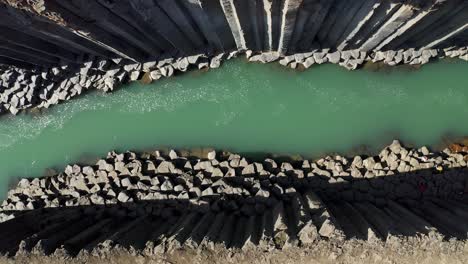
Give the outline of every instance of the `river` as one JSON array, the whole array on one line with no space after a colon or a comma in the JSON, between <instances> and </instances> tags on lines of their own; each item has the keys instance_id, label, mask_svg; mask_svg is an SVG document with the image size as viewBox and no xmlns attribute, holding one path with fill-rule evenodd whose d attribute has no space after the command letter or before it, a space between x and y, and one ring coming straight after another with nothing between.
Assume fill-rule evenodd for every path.
<instances>
[{"instance_id":1,"label":"river","mask_svg":"<svg viewBox=\"0 0 468 264\"><path fill-rule=\"evenodd\" d=\"M434 145L439 143L442 137L468 135L468 63L460 61L442 61L424 66L418 70L402 67L389 69L348 71L336 65L324 65L315 67L303 72L287 69L277 64L260 65L234 60L225 63L220 69L203 72L191 72L147 85L133 83L110 94L92 92L79 98L54 107L39 114L22 114L18 116L3 116L0 120L0 193L4 194L9 184L19 177L42 176L46 168L62 169L66 164L76 162L90 162L94 157L105 156L108 150L145 150L165 146L177 148L188 148L205 146L245 153L256 153L260 152L298 154L312 157L331 152L348 153L365 145L369 151L376 150L396 138L417 145Z\"/></svg>"}]
</instances>

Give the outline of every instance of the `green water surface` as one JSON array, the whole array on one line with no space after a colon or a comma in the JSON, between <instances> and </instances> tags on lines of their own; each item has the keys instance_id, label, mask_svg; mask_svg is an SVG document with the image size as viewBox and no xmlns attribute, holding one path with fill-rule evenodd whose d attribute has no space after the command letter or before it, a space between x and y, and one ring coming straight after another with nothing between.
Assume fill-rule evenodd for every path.
<instances>
[{"instance_id":1,"label":"green water surface","mask_svg":"<svg viewBox=\"0 0 468 264\"><path fill-rule=\"evenodd\" d=\"M123 88L111 94L92 93L52 108L39 115L3 116L0 120L0 194L4 193L11 179L43 175L46 168L62 169L68 163L85 161L92 157L105 156L108 150L141 150L165 146L180 148L207 146L241 152L266 152L295 153L309 156L330 152L344 152L364 143L373 150L391 142L394 137L419 145L430 145L438 143L443 135L468 135L468 62L439 62L424 66L420 70L396 69L373 72L369 70L349 71L334 65L324 65L301 72L286 69L276 64L263 65L246 63L239 60L225 63L222 68L205 73L193 72L147 85L136 83Z\"/></svg>"}]
</instances>

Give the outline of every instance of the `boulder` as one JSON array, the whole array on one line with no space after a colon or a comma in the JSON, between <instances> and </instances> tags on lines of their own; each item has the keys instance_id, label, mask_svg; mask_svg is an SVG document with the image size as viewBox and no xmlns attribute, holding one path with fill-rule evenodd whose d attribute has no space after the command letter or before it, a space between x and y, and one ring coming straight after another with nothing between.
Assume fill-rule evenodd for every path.
<instances>
[{"instance_id":1,"label":"boulder","mask_svg":"<svg viewBox=\"0 0 468 264\"><path fill-rule=\"evenodd\" d=\"M430 152L429 149L425 146L422 147L418 150L420 151L422 155L427 156L431 153Z\"/></svg>"},{"instance_id":2,"label":"boulder","mask_svg":"<svg viewBox=\"0 0 468 264\"><path fill-rule=\"evenodd\" d=\"M166 161L162 161L158 166L156 170L157 173L163 174L167 174L172 172L175 168L174 164L170 162Z\"/></svg>"},{"instance_id":3,"label":"boulder","mask_svg":"<svg viewBox=\"0 0 468 264\"><path fill-rule=\"evenodd\" d=\"M251 176L255 174L255 168L254 164L250 164L248 165L242 169L241 175L242 174L244 176Z\"/></svg>"},{"instance_id":4,"label":"boulder","mask_svg":"<svg viewBox=\"0 0 468 264\"><path fill-rule=\"evenodd\" d=\"M223 171L222 170L218 168L214 168L211 174L211 177L223 177L224 175Z\"/></svg>"},{"instance_id":5,"label":"boulder","mask_svg":"<svg viewBox=\"0 0 468 264\"><path fill-rule=\"evenodd\" d=\"M140 73L139 71L134 71L130 72L130 79L131 81L135 81L139 79Z\"/></svg>"},{"instance_id":6,"label":"boulder","mask_svg":"<svg viewBox=\"0 0 468 264\"><path fill-rule=\"evenodd\" d=\"M212 171L213 169L212 165L210 161L200 161L194 165L193 168L195 170L199 170Z\"/></svg>"},{"instance_id":7,"label":"boulder","mask_svg":"<svg viewBox=\"0 0 468 264\"><path fill-rule=\"evenodd\" d=\"M272 172L273 170L278 168L278 166L276 162L272 159L268 159L270 158L266 159L265 159L263 163L264 164L264 168L269 171Z\"/></svg>"},{"instance_id":8,"label":"boulder","mask_svg":"<svg viewBox=\"0 0 468 264\"><path fill-rule=\"evenodd\" d=\"M324 52L315 52L313 55L314 60L317 64L321 64L326 63L328 59L327 60L326 53Z\"/></svg>"},{"instance_id":9,"label":"boulder","mask_svg":"<svg viewBox=\"0 0 468 264\"><path fill-rule=\"evenodd\" d=\"M213 151L208 152L207 157L209 160L214 160L216 157L216 151L213 150Z\"/></svg>"},{"instance_id":10,"label":"boulder","mask_svg":"<svg viewBox=\"0 0 468 264\"><path fill-rule=\"evenodd\" d=\"M373 169L375 165L376 162L375 161L373 157L370 157L366 159L363 162L363 166L367 169Z\"/></svg>"},{"instance_id":11,"label":"boulder","mask_svg":"<svg viewBox=\"0 0 468 264\"><path fill-rule=\"evenodd\" d=\"M315 61L314 57L310 57L306 59L305 60L303 64L303 65L306 69L310 68L314 63L315 65Z\"/></svg>"},{"instance_id":12,"label":"boulder","mask_svg":"<svg viewBox=\"0 0 468 264\"><path fill-rule=\"evenodd\" d=\"M117 197L117 200L122 203L126 203L126 202L130 201L130 198L126 192L120 192Z\"/></svg>"},{"instance_id":13,"label":"boulder","mask_svg":"<svg viewBox=\"0 0 468 264\"><path fill-rule=\"evenodd\" d=\"M213 57L210 62L209 67L212 68L219 68L221 66L222 58L225 55L222 53L218 55Z\"/></svg>"},{"instance_id":14,"label":"boulder","mask_svg":"<svg viewBox=\"0 0 468 264\"><path fill-rule=\"evenodd\" d=\"M187 57L188 62L191 64L196 64L199 58L203 56L202 54L198 54L196 55L192 55Z\"/></svg>"},{"instance_id":15,"label":"boulder","mask_svg":"<svg viewBox=\"0 0 468 264\"><path fill-rule=\"evenodd\" d=\"M286 56L282 58L279 62L281 65L286 66L290 63L295 60L295 59L294 55L290 55L292 56Z\"/></svg>"},{"instance_id":16,"label":"boulder","mask_svg":"<svg viewBox=\"0 0 468 264\"><path fill-rule=\"evenodd\" d=\"M361 157L359 156L355 156L351 164L351 166L352 166L356 168L363 168L363 161Z\"/></svg>"},{"instance_id":17,"label":"boulder","mask_svg":"<svg viewBox=\"0 0 468 264\"><path fill-rule=\"evenodd\" d=\"M313 221L309 221L300 229L297 235L297 236L299 240L303 246L309 246L313 244L319 237L319 235L316 226L311 222ZM326 233L326 230L322 230L323 233Z\"/></svg>"},{"instance_id":18,"label":"boulder","mask_svg":"<svg viewBox=\"0 0 468 264\"><path fill-rule=\"evenodd\" d=\"M120 182L122 187L123 187L127 188L131 186L132 184L130 180L130 178L126 177L127 178L123 178Z\"/></svg>"},{"instance_id":19,"label":"boulder","mask_svg":"<svg viewBox=\"0 0 468 264\"><path fill-rule=\"evenodd\" d=\"M174 189L172 182L168 179L166 179L161 186L161 191L173 191Z\"/></svg>"},{"instance_id":20,"label":"boulder","mask_svg":"<svg viewBox=\"0 0 468 264\"><path fill-rule=\"evenodd\" d=\"M393 153L398 154L401 152L402 148L402 147L399 141L398 140L394 140L390 146L389 147L389 148Z\"/></svg>"},{"instance_id":21,"label":"boulder","mask_svg":"<svg viewBox=\"0 0 468 264\"><path fill-rule=\"evenodd\" d=\"M341 59L341 55L340 51L336 51L332 53L328 53L327 56L329 62L335 64L339 63L340 59Z\"/></svg>"},{"instance_id":22,"label":"boulder","mask_svg":"<svg viewBox=\"0 0 468 264\"><path fill-rule=\"evenodd\" d=\"M176 192L181 192L185 190L184 186L182 185L177 185L172 189Z\"/></svg>"},{"instance_id":23,"label":"boulder","mask_svg":"<svg viewBox=\"0 0 468 264\"><path fill-rule=\"evenodd\" d=\"M93 168L90 166L86 166L82 168L82 170L83 174L84 174L91 177L91 176L95 176L95 172Z\"/></svg>"},{"instance_id":24,"label":"boulder","mask_svg":"<svg viewBox=\"0 0 468 264\"><path fill-rule=\"evenodd\" d=\"M169 153L169 158L172 160L174 160L178 158L178 155L175 150L171 149Z\"/></svg>"},{"instance_id":25,"label":"boulder","mask_svg":"<svg viewBox=\"0 0 468 264\"><path fill-rule=\"evenodd\" d=\"M165 66L161 68L160 67L160 71L162 75L162 76L166 77L170 77L174 74L174 70L172 66L170 65L166 65L168 66Z\"/></svg>"},{"instance_id":26,"label":"boulder","mask_svg":"<svg viewBox=\"0 0 468 264\"><path fill-rule=\"evenodd\" d=\"M201 196L204 197L208 196L212 196L214 193L212 189L212 188L209 187L207 188L206 189L202 191Z\"/></svg>"},{"instance_id":27,"label":"boulder","mask_svg":"<svg viewBox=\"0 0 468 264\"><path fill-rule=\"evenodd\" d=\"M153 81L155 80L159 80L162 76L161 72L159 70L155 70L150 72L150 77Z\"/></svg>"},{"instance_id":28,"label":"boulder","mask_svg":"<svg viewBox=\"0 0 468 264\"><path fill-rule=\"evenodd\" d=\"M289 171L293 171L294 169L294 167L288 162L283 162L281 165L281 171L285 172Z\"/></svg>"}]
</instances>

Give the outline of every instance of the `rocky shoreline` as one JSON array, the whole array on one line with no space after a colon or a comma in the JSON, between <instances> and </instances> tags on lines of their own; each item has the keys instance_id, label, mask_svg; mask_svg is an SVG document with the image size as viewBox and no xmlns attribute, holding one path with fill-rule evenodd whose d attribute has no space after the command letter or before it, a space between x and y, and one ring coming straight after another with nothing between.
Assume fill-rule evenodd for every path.
<instances>
[{"instance_id":1,"label":"rocky shoreline","mask_svg":"<svg viewBox=\"0 0 468 264\"><path fill-rule=\"evenodd\" d=\"M338 51L322 50L285 56L280 56L278 52L255 53L251 51L235 51L228 53L222 53L215 56L209 56L202 54L176 59L168 59L143 63L136 63L121 59L97 59L78 65L64 65L44 70L40 68L32 70L27 70L9 66L0 66L0 114L10 113L15 115L24 110L47 108L73 98L90 90L100 90L106 92L110 92L125 84L138 80L146 84L194 69L212 69L220 67L223 61L243 55L251 62L269 63L277 61L282 65L294 69L301 68L306 69L317 64L329 63L338 64L350 70L356 69L368 62L385 64L391 66L402 64L413 65L420 65L425 64L435 59L447 58L459 58L468 61L468 47L457 49L440 50L434 49L417 50L413 49L393 51L379 51L371 53L357 50Z\"/></svg>"},{"instance_id":2,"label":"rocky shoreline","mask_svg":"<svg viewBox=\"0 0 468 264\"><path fill-rule=\"evenodd\" d=\"M0 251L11 255L35 252L42 254L78 254L108 252L112 249L125 248L150 255L166 253L185 248L214 250L220 247L232 250L247 249L266 251L298 247L310 247L322 240L340 244L352 239L367 241L389 241L390 237L425 237L466 240L468 228L465 220L468 212L467 153L453 151L431 152L428 148L408 149L395 141L376 156L334 157L328 156L314 161L308 160L276 162L273 158L254 162L233 153L211 151L204 157L187 156L176 151L145 153L110 153L94 165L69 165L62 173L49 177L21 180L16 188L10 190L1 207Z\"/></svg>"}]
</instances>

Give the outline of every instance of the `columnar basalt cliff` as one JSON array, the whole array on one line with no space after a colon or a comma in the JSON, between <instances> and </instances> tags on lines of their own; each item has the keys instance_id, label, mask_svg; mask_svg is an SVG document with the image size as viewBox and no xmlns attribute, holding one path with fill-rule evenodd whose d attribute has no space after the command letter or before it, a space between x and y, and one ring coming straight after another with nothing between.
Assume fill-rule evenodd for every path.
<instances>
[{"instance_id":1,"label":"columnar basalt cliff","mask_svg":"<svg viewBox=\"0 0 468 264\"><path fill-rule=\"evenodd\" d=\"M184 152L118 153L113 152L93 165L69 165L62 173L49 177L21 180L0 207L0 252L20 256L32 251L39 254L100 255L109 253L111 249L128 249L140 254L152 255L170 252L178 249L237 250L271 251L299 247L314 248L322 242L340 247L352 240L373 243L380 241L406 241L411 238L433 244L442 239L466 241L468 231L467 214L468 182L466 178L468 153L447 149L442 152L431 152L428 148L407 149L395 141L376 156L356 156L349 159L341 156L327 157L315 161L307 160L283 161L268 158L260 161L252 161L236 154L209 152L200 158Z\"/></svg>"},{"instance_id":2,"label":"columnar basalt cliff","mask_svg":"<svg viewBox=\"0 0 468 264\"><path fill-rule=\"evenodd\" d=\"M90 263L89 259L125 252L134 256L156 257L192 252L188 260L202 262L199 252L211 252L216 262L235 253L254 252L255 257L243 259L270 262L268 257L290 251L286 261L300 257L324 257L333 261L340 254L353 254L357 248L360 261L370 252L381 254L371 260L381 263L400 261L384 257L388 248L407 255L414 250L441 252L451 257L461 256L461 263L465 262L468 245L468 147L454 145L442 151L432 151L424 146L418 149L405 148L396 140L375 156L329 156L316 160L281 158L251 159L232 153L210 150L200 155L180 150L117 153L113 151L93 164L67 165L63 172L38 178L21 179L0 205L0 260L12 261L33 256L44 259L58 257ZM468 0L0 0L0 114L50 107L93 89L108 92L134 80L148 83L189 70L219 68L223 61L242 56L250 62L268 63L275 62L293 69L306 69L319 64L334 63L353 71L371 62L388 65L420 65L446 57L468 60Z\"/></svg>"},{"instance_id":3,"label":"columnar basalt cliff","mask_svg":"<svg viewBox=\"0 0 468 264\"><path fill-rule=\"evenodd\" d=\"M265 63L275 61L292 68L301 67L307 68L315 64L330 63L339 64L349 69L355 69L368 61L385 63L389 65L406 64L424 64L435 58L456 57L467 60L468 20L468 0L431 0L427 1L391 0L256 0L249 1L231 0L150 0L127 1L101 0L47 1L1 0L0 5L0 60L1 68L0 91L1 95L0 112L10 112L14 114L21 110L33 107L46 107L71 98L89 89L112 90L121 83L141 79L147 82L170 76L176 71L185 71L191 68L216 68L223 61L244 53L249 60Z\"/></svg>"}]
</instances>

